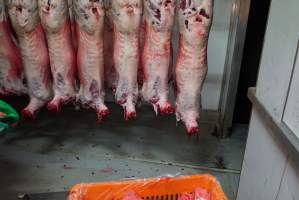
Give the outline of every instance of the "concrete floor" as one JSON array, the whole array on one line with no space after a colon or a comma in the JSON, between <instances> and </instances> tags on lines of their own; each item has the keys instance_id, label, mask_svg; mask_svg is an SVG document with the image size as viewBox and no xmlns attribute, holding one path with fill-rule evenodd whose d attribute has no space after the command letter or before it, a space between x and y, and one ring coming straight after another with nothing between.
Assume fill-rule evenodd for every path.
<instances>
[{"instance_id":1,"label":"concrete floor","mask_svg":"<svg viewBox=\"0 0 299 200\"><path fill-rule=\"evenodd\" d=\"M156 117L151 109L145 106L139 111L138 120L130 122L124 122L121 109L111 104L112 114L103 125L99 125L95 122L96 117L94 111L84 110L77 111L71 108L64 108L62 113L57 115L42 111L35 122L23 122L16 128L9 131L6 136L0 139L0 198L6 200L15 199L18 193L51 193L52 196L48 199L55 200L65 199L65 193L52 193L54 192L67 191L74 184L84 182L94 182L135 178L153 177L169 175L180 175L204 173L211 173L215 175L222 185L229 199L235 199L247 134L247 127L242 125L235 126L231 139L219 140L212 136L214 129L213 124L201 124L202 133L199 139L187 137L183 125L176 125L175 116L167 117ZM40 196L34 195L29 199L46 199Z\"/></svg>"}]
</instances>

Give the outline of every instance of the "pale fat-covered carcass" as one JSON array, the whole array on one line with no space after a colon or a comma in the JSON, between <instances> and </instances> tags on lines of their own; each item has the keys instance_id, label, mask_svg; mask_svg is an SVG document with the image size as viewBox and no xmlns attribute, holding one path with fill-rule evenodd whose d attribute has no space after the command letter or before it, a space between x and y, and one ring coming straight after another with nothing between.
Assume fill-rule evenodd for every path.
<instances>
[{"instance_id":1,"label":"pale fat-covered carcass","mask_svg":"<svg viewBox=\"0 0 299 200\"><path fill-rule=\"evenodd\" d=\"M28 94L30 97L29 105L22 111L22 115L29 118L35 118L37 113L52 97L52 86L49 60L46 39L43 31L38 12L38 4L37 0L6 0L9 16L13 27L17 36L24 66L25 77L28 85Z\"/></svg>"},{"instance_id":2,"label":"pale fat-covered carcass","mask_svg":"<svg viewBox=\"0 0 299 200\"><path fill-rule=\"evenodd\" d=\"M60 111L62 105L70 101L75 100L76 93L75 89L76 79L75 81L76 61L75 50L73 45L71 28L71 24L69 16L69 12L67 0L38 0L39 10L39 14L41 19L42 25L46 35L48 46L52 77L53 77L53 85L54 97L48 104L48 109L56 112Z\"/></svg>"},{"instance_id":3,"label":"pale fat-covered carcass","mask_svg":"<svg viewBox=\"0 0 299 200\"><path fill-rule=\"evenodd\" d=\"M103 0L96 1L92 0L77 0L73 2L76 28L77 42L78 47L77 54L77 61L80 84L80 89L77 98L81 105L93 108L97 111L98 118L98 122L102 123L105 117L110 113L105 103L104 70L103 36L104 26L104 20L105 12Z\"/></svg>"},{"instance_id":4,"label":"pale fat-covered carcass","mask_svg":"<svg viewBox=\"0 0 299 200\"><path fill-rule=\"evenodd\" d=\"M139 62L140 58L139 37L140 26L142 13L142 0L110 0L111 8L108 14L112 16L114 35L114 51L113 55L114 65L116 71L116 75L117 83L115 91L115 98L118 104L122 106L124 110L126 120L132 119L136 117L136 109L135 107L138 100L138 87L137 78Z\"/></svg>"},{"instance_id":5,"label":"pale fat-covered carcass","mask_svg":"<svg viewBox=\"0 0 299 200\"><path fill-rule=\"evenodd\" d=\"M208 69L207 54L209 34L213 16L213 0L180 0L179 7L179 26L180 34L179 51L175 68L176 88L176 110L177 120L181 120L185 123L188 133L191 135L195 134L199 132L198 122L201 105L200 99L202 88Z\"/></svg>"},{"instance_id":6,"label":"pale fat-covered carcass","mask_svg":"<svg viewBox=\"0 0 299 200\"><path fill-rule=\"evenodd\" d=\"M0 95L12 95L14 94L19 95L27 93L27 88L25 87L24 82L23 65L20 51L13 34L8 17L6 13L5 3L4 0L0 0Z\"/></svg>"},{"instance_id":7,"label":"pale fat-covered carcass","mask_svg":"<svg viewBox=\"0 0 299 200\"><path fill-rule=\"evenodd\" d=\"M144 13L145 29L144 46L142 58L143 71L144 75L142 93L143 99L152 104L156 113L160 112L163 114L170 114L174 112L174 108L170 103L168 99L168 93L169 71L172 59L172 46L171 42L172 34L172 30L174 22L175 10L175 0L144 0Z\"/></svg>"}]
</instances>

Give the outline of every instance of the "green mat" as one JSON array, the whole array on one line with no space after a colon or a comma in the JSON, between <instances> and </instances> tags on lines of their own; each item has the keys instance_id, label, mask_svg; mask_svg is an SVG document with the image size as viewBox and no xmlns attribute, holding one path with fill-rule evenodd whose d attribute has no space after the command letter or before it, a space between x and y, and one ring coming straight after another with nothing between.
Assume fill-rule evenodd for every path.
<instances>
[{"instance_id":1,"label":"green mat","mask_svg":"<svg viewBox=\"0 0 299 200\"><path fill-rule=\"evenodd\" d=\"M0 134L2 133L10 127L10 126L15 124L19 122L20 118L19 114L16 112L14 108L13 108L8 104L1 100L0 101L0 114L1 112L0 119Z\"/></svg>"}]
</instances>

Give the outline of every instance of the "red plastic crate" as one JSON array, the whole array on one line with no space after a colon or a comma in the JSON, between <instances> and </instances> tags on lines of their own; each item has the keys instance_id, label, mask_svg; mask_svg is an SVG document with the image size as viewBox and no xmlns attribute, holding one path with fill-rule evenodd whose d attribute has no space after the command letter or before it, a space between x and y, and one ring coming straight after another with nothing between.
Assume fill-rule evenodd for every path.
<instances>
[{"instance_id":1,"label":"red plastic crate","mask_svg":"<svg viewBox=\"0 0 299 200\"><path fill-rule=\"evenodd\" d=\"M227 198L216 178L210 175L206 174L204 175L200 175L186 176L171 178L163 178L145 179L128 181L112 182L102 183L80 184L74 186L71 190L69 196L69 200L122 200L129 192L133 192L142 199L149 200L178 200L181 194L191 193L195 191L195 189L200 188L206 190L210 194L211 200L227 200Z\"/></svg>"}]
</instances>

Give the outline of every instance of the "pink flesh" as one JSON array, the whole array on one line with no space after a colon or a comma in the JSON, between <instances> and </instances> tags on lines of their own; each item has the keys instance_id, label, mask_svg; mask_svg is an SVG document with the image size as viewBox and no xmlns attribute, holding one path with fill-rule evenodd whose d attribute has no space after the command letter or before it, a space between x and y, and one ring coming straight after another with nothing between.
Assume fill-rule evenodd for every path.
<instances>
[{"instance_id":1,"label":"pink flesh","mask_svg":"<svg viewBox=\"0 0 299 200\"><path fill-rule=\"evenodd\" d=\"M100 110L96 113L98 113L98 123L101 124L103 123L105 119L110 113L111 112L107 109L105 110Z\"/></svg>"},{"instance_id":2,"label":"pink flesh","mask_svg":"<svg viewBox=\"0 0 299 200\"><path fill-rule=\"evenodd\" d=\"M23 70L23 65L21 56L19 48L16 45L12 39L13 34L12 33L9 23L5 20L0 22L0 31L2 35L0 38L0 45L1 43L0 52L0 58L7 60L4 64L4 61L0 66L1 74L5 75L4 80L0 80L1 86L2 84L3 89L2 93L5 95L12 94L23 94L26 92L26 88L24 86L22 82ZM6 62L8 65L5 64Z\"/></svg>"},{"instance_id":3,"label":"pink flesh","mask_svg":"<svg viewBox=\"0 0 299 200\"><path fill-rule=\"evenodd\" d=\"M33 32L28 33L24 33L22 37L19 37L22 55L24 63L25 75L28 82L30 101L29 105L22 112L23 116L34 119L39 110L47 103L50 98L52 94L52 85L50 77L50 72L48 52L45 38L43 30L41 26L42 25L38 25Z\"/></svg>"},{"instance_id":4,"label":"pink flesh","mask_svg":"<svg viewBox=\"0 0 299 200\"><path fill-rule=\"evenodd\" d=\"M138 91L137 78L139 59L139 37L138 33L124 34L116 31L116 28L114 28L114 65L117 77L116 100L119 104L123 106L125 113L125 120L130 120L136 118L136 111L135 105L137 101L138 97ZM126 48L129 48L134 50L131 55L127 53ZM129 63L125 62L129 56L130 58Z\"/></svg>"},{"instance_id":5,"label":"pink flesh","mask_svg":"<svg viewBox=\"0 0 299 200\"><path fill-rule=\"evenodd\" d=\"M200 3L194 0L180 0L179 19L180 36L179 41L179 50L177 58L177 62L175 67L176 87L175 85L176 93L176 109L177 121L181 120L184 122L189 135L194 135L199 133L198 120L200 116L201 102L201 93L204 81L208 71L207 54L209 34L212 21L213 7L213 0L204 0Z\"/></svg>"},{"instance_id":6,"label":"pink flesh","mask_svg":"<svg viewBox=\"0 0 299 200\"><path fill-rule=\"evenodd\" d=\"M204 8L197 10L190 4L195 0L188 0L188 5L186 0L181 0L180 3L179 19L185 23L180 26L180 38L179 51L175 68L176 86L176 111L177 119L184 122L189 135L194 135L199 133L199 129L197 120L199 119L200 105L200 100L202 88L208 69L207 60L207 53L208 39L211 23L210 16ZM207 6L212 4L212 1L208 0L204 0L201 5L207 8L212 9L212 6ZM191 9L195 14L191 16L183 15L182 13L185 9ZM210 9L208 13L213 13ZM189 10L189 14L191 10Z\"/></svg>"},{"instance_id":7,"label":"pink flesh","mask_svg":"<svg viewBox=\"0 0 299 200\"><path fill-rule=\"evenodd\" d=\"M168 90L169 68L172 57L171 42L171 33L166 33L164 34L158 33L151 27L150 23L146 19L145 26L145 40L143 53L142 60L144 79L142 93L145 100L152 103L156 112L160 111L162 115L163 114L171 114L175 111L173 107L168 100Z\"/></svg>"},{"instance_id":8,"label":"pink flesh","mask_svg":"<svg viewBox=\"0 0 299 200\"><path fill-rule=\"evenodd\" d=\"M55 113L59 113L61 110L61 106L63 102L59 99L57 100L53 100L49 102L47 106L48 110L49 110Z\"/></svg>"},{"instance_id":9,"label":"pink flesh","mask_svg":"<svg viewBox=\"0 0 299 200\"><path fill-rule=\"evenodd\" d=\"M97 111L98 120L99 124L103 122L105 117L109 114L109 110L104 103L104 98L105 94L104 87L104 65L103 42L103 38L95 36L90 35L80 28L79 24L77 22L76 24L77 42L78 46L77 59L77 63L78 71L80 82L80 90L77 99L85 106L93 108Z\"/></svg>"},{"instance_id":10,"label":"pink flesh","mask_svg":"<svg viewBox=\"0 0 299 200\"><path fill-rule=\"evenodd\" d=\"M195 50L184 44L181 35L180 40L180 51L178 55L177 63L176 68L176 79L177 89L176 93L177 99L177 116L184 121L189 135L194 135L200 132L199 130L197 121L199 117L200 103L200 94L202 89L202 85L207 72L206 57L207 53L205 48L200 50L197 55L193 54ZM196 66L192 66L193 63Z\"/></svg>"},{"instance_id":11,"label":"pink flesh","mask_svg":"<svg viewBox=\"0 0 299 200\"><path fill-rule=\"evenodd\" d=\"M141 200L141 198L139 198L134 192L130 192L121 200Z\"/></svg>"},{"instance_id":12,"label":"pink flesh","mask_svg":"<svg viewBox=\"0 0 299 200\"><path fill-rule=\"evenodd\" d=\"M21 112L21 115L22 117L27 119L32 120L36 119L36 113L33 112L27 109L23 109Z\"/></svg>"},{"instance_id":13,"label":"pink flesh","mask_svg":"<svg viewBox=\"0 0 299 200\"><path fill-rule=\"evenodd\" d=\"M211 196L208 192L207 190L199 188L198 188L192 193L188 194L184 194L179 197L179 200L211 200Z\"/></svg>"},{"instance_id":14,"label":"pink flesh","mask_svg":"<svg viewBox=\"0 0 299 200\"><path fill-rule=\"evenodd\" d=\"M61 108L62 104L66 103L74 99L75 99L75 71L76 67L75 52L72 42L72 36L70 22L71 21L67 20L63 28L57 33L51 34L53 33L46 33L48 42L49 52L50 61L53 80L54 99L48 103L48 109L55 112L59 112Z\"/></svg>"}]
</instances>

